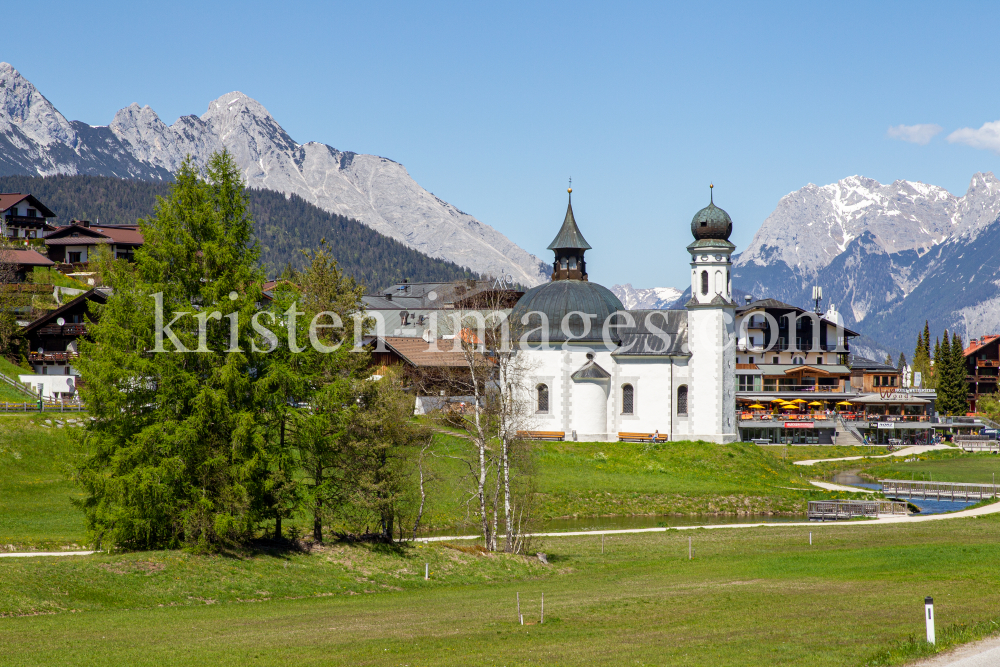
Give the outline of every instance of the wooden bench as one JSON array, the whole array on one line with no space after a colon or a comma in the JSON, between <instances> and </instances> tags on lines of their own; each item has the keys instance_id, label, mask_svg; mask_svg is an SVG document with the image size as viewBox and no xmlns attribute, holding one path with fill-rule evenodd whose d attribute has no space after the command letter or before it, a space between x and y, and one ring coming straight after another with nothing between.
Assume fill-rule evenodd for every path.
<instances>
[{"instance_id":1,"label":"wooden bench","mask_svg":"<svg viewBox=\"0 0 1000 667\"><path fill-rule=\"evenodd\" d=\"M565 439L565 432L545 431L518 431L517 434L520 437L531 440L557 440L561 441Z\"/></svg>"},{"instance_id":2,"label":"wooden bench","mask_svg":"<svg viewBox=\"0 0 1000 667\"><path fill-rule=\"evenodd\" d=\"M634 432L619 432L618 437L619 441L630 442L653 442L653 433L646 432L642 433ZM657 438L657 442L666 442L668 439L667 435L661 433Z\"/></svg>"}]
</instances>

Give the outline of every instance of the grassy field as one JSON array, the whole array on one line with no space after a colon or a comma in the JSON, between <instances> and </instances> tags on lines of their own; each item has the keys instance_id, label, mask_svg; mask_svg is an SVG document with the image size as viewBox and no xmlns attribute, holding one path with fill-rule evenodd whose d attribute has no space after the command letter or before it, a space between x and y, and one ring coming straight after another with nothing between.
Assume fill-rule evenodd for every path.
<instances>
[{"instance_id":1,"label":"grassy field","mask_svg":"<svg viewBox=\"0 0 1000 667\"><path fill-rule=\"evenodd\" d=\"M777 457L790 462L805 460L849 457L860 456L876 456L886 454L886 447L881 447L818 445L762 445L761 449L768 452Z\"/></svg>"},{"instance_id":2,"label":"grassy field","mask_svg":"<svg viewBox=\"0 0 1000 667\"><path fill-rule=\"evenodd\" d=\"M539 519L600 516L724 514L731 515L766 514L804 514L807 500L833 497L808 484L809 470L792 464L793 458L782 459L779 454L745 443L718 445L702 442L639 443L532 442L536 480L536 514ZM432 531L460 525L464 518L462 500L471 486L462 483L463 466L447 456L457 456L470 447L469 441L439 433L437 446L440 457L431 462L434 474L424 526Z\"/></svg>"},{"instance_id":3,"label":"grassy field","mask_svg":"<svg viewBox=\"0 0 1000 667\"><path fill-rule=\"evenodd\" d=\"M951 482L992 483L994 473L1000 478L1000 455L986 453L946 452L931 456L923 455L916 461L907 463L900 459L893 459L891 463L884 463L867 468L868 474L879 478L906 479Z\"/></svg>"},{"instance_id":4,"label":"grassy field","mask_svg":"<svg viewBox=\"0 0 1000 667\"><path fill-rule=\"evenodd\" d=\"M812 470L791 465L792 460L750 444L716 445L689 441L657 444L616 443L533 442L536 479L536 527L542 527L546 518L610 516L724 514L803 514L807 500L833 497L807 483ZM14 544L15 548L51 548L84 543L86 536L82 515L69 501L81 493L69 480L73 467L84 454L67 419L80 419L80 414L0 415L0 550ZM473 525L464 502L473 488L463 463L452 457L465 455L471 444L462 438L438 433L435 445L437 457L427 457L427 502L421 532L467 532ZM309 517L301 517L288 526L307 529ZM66 425L58 429L57 419Z\"/></svg>"},{"instance_id":5,"label":"grassy field","mask_svg":"<svg viewBox=\"0 0 1000 667\"><path fill-rule=\"evenodd\" d=\"M0 412L0 551L11 545L17 547L56 548L84 544L86 537L82 513L70 504L71 498L82 497L82 493L69 478L72 468L84 454L73 435L74 427L69 425L68 419L82 420L80 413L62 415L55 413L20 415L6 415ZM57 420L65 423L63 428L58 427Z\"/></svg>"},{"instance_id":6,"label":"grassy field","mask_svg":"<svg viewBox=\"0 0 1000 667\"><path fill-rule=\"evenodd\" d=\"M549 567L521 557L477 555L440 545L392 550L342 545L310 554L264 555L242 559L196 556L170 552L64 559L0 560L0 613L37 615L0 618L4 664L256 665L313 664L423 665L669 664L674 665L897 665L928 650L922 641L924 595L935 596L939 649L956 639L968 640L996 626L1000 601L998 517L904 525L783 527L681 531L608 537L603 555L599 538L551 538L533 549L548 553ZM519 592L526 626L516 621L514 596ZM545 597L545 624L538 624L542 593ZM688 536L696 549L694 560L687 560ZM431 581L423 581L424 562L431 563Z\"/></svg>"}]
</instances>

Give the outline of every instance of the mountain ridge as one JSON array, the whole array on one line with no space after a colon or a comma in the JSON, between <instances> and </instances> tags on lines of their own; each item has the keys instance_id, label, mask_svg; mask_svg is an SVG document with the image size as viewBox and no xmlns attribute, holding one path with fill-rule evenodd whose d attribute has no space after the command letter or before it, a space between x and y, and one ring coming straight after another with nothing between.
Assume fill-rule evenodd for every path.
<instances>
[{"instance_id":1,"label":"mountain ridge","mask_svg":"<svg viewBox=\"0 0 1000 667\"><path fill-rule=\"evenodd\" d=\"M260 102L235 90L210 102L205 114L180 116L171 126L163 122L151 107L134 103L118 111L107 127L66 120L53 104L9 63L0 63L0 175L25 175L86 174L150 180L169 180L187 154L197 167L203 167L212 153L223 148L231 151L249 186L297 195L324 210L356 220L431 257L447 260L483 275L510 273L518 283L533 286L546 280L550 270L547 263L517 246L506 236L423 189L410 176L403 165L383 157L342 151L318 142L296 143Z\"/></svg>"}]
</instances>

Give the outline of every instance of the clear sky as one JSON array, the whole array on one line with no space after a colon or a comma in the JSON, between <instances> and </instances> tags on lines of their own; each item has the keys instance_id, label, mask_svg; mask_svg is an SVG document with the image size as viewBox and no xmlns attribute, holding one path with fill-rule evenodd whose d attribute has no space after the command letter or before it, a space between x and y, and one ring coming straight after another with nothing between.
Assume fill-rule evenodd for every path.
<instances>
[{"instance_id":1,"label":"clear sky","mask_svg":"<svg viewBox=\"0 0 1000 667\"><path fill-rule=\"evenodd\" d=\"M591 279L606 284L630 282L637 287L686 285L690 218L708 201L708 183L715 182L716 202L734 217L734 242L742 249L782 196L811 182L823 185L857 173L885 182L905 179L940 185L961 196L974 172L1000 168L1000 123L1000 95L996 33L1000 10L998 3L838 2L569 3L459 2L450 3L312 2L36 2L7 7L0 59L13 63L67 118L104 126L118 109L133 102L150 105L167 124L184 114L203 114L209 101L234 89L259 99L297 142L321 141L342 150L378 154L402 163L421 186L501 231L543 260L564 214L567 177L573 177L576 220L594 249L587 255Z\"/></svg>"}]
</instances>

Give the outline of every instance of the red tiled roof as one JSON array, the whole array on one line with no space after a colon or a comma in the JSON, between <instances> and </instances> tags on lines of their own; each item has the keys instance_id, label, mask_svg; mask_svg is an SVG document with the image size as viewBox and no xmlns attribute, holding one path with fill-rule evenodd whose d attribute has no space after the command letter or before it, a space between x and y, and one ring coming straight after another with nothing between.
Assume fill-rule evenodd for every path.
<instances>
[{"instance_id":1,"label":"red tiled roof","mask_svg":"<svg viewBox=\"0 0 1000 667\"><path fill-rule=\"evenodd\" d=\"M38 201L35 197L30 194L18 193L0 193L0 211L4 211L26 199L29 199L29 203L44 217L56 217L54 213Z\"/></svg>"},{"instance_id":2,"label":"red tiled roof","mask_svg":"<svg viewBox=\"0 0 1000 667\"><path fill-rule=\"evenodd\" d=\"M1000 335L986 335L979 338L971 340L969 346L963 351L964 356L968 356L980 348L985 346L998 339Z\"/></svg>"},{"instance_id":3,"label":"red tiled roof","mask_svg":"<svg viewBox=\"0 0 1000 667\"><path fill-rule=\"evenodd\" d=\"M433 343L436 349L432 349L432 344L418 337L406 337L386 336L384 339L387 346L399 354L406 361L415 366L437 366L458 367L467 366L467 362L464 352L460 349L456 352L454 348L456 341L452 339L438 339Z\"/></svg>"},{"instance_id":4,"label":"red tiled roof","mask_svg":"<svg viewBox=\"0 0 1000 667\"><path fill-rule=\"evenodd\" d=\"M145 242L142 235L135 227L84 227L72 225L61 227L44 237L46 245L77 245L118 244L141 245ZM73 232L77 232L78 236L70 236Z\"/></svg>"},{"instance_id":5,"label":"red tiled roof","mask_svg":"<svg viewBox=\"0 0 1000 667\"><path fill-rule=\"evenodd\" d=\"M6 251L12 263L23 266L51 266L55 263L33 249L10 249Z\"/></svg>"}]
</instances>

